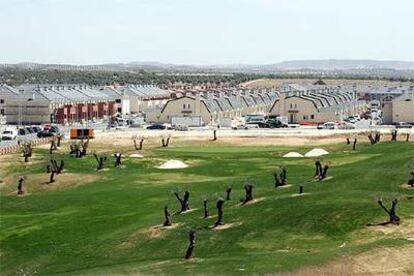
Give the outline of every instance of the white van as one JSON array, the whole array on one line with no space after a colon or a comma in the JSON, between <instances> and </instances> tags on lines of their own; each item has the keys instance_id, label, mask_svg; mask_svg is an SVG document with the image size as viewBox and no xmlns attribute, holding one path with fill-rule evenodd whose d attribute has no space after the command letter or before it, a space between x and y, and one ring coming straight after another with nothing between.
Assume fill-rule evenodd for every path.
<instances>
[{"instance_id":1,"label":"white van","mask_svg":"<svg viewBox=\"0 0 414 276\"><path fill-rule=\"evenodd\" d=\"M16 139L18 134L17 131L18 130L12 129L7 129L3 131L2 132L0 136L2 141L3 140L14 140Z\"/></svg>"}]
</instances>

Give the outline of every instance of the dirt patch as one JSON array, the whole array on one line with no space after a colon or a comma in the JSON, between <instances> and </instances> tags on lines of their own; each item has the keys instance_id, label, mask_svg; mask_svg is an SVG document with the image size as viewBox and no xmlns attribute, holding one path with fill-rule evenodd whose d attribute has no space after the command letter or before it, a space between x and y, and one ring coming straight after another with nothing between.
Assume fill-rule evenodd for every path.
<instances>
[{"instance_id":1,"label":"dirt patch","mask_svg":"<svg viewBox=\"0 0 414 276\"><path fill-rule=\"evenodd\" d=\"M166 231L177 228L181 224L177 223L170 226L156 225L140 231L137 233L145 235L146 237L153 238L158 238L163 237L166 233Z\"/></svg>"},{"instance_id":2,"label":"dirt patch","mask_svg":"<svg viewBox=\"0 0 414 276\"><path fill-rule=\"evenodd\" d=\"M330 176L328 177L327 177L321 180L317 179L314 179L309 182L311 182L315 183L316 182L323 182L333 179L333 178L334 177Z\"/></svg>"},{"instance_id":3,"label":"dirt patch","mask_svg":"<svg viewBox=\"0 0 414 276\"><path fill-rule=\"evenodd\" d=\"M127 157L134 158L141 158L145 157L141 154L133 153L135 154L131 154Z\"/></svg>"},{"instance_id":4,"label":"dirt patch","mask_svg":"<svg viewBox=\"0 0 414 276\"><path fill-rule=\"evenodd\" d=\"M247 202L247 203L240 202L238 205L241 206L243 206L255 204L264 200L265 200L266 197L262 197L260 198L256 198L252 200Z\"/></svg>"},{"instance_id":5,"label":"dirt patch","mask_svg":"<svg viewBox=\"0 0 414 276\"><path fill-rule=\"evenodd\" d=\"M414 219L410 218L412 219L405 219L401 221L399 225L390 224L384 225L369 226L368 229L371 231L390 236L397 238L401 238L406 239L412 241L414 241Z\"/></svg>"},{"instance_id":6,"label":"dirt patch","mask_svg":"<svg viewBox=\"0 0 414 276\"><path fill-rule=\"evenodd\" d=\"M334 275L347 275L351 276L358 275L371 276L384 275L414 275L414 260L412 257L412 252L414 252L414 245L406 245L408 246L403 246L387 248L382 248L374 250L352 257L343 258L339 261L332 262L320 267L307 268L297 272L286 274L284 275L310 276L319 275L323 276Z\"/></svg>"},{"instance_id":7,"label":"dirt patch","mask_svg":"<svg viewBox=\"0 0 414 276\"><path fill-rule=\"evenodd\" d=\"M414 187L411 186L405 183L401 185L402 188L407 189L414 189Z\"/></svg>"},{"instance_id":8,"label":"dirt patch","mask_svg":"<svg viewBox=\"0 0 414 276\"><path fill-rule=\"evenodd\" d=\"M183 212L179 213L178 211L176 214L187 214L195 211L199 209L197 208L192 208L194 209L187 210Z\"/></svg>"},{"instance_id":9,"label":"dirt patch","mask_svg":"<svg viewBox=\"0 0 414 276\"><path fill-rule=\"evenodd\" d=\"M49 179L49 174L43 173L45 174L34 174L27 176L24 185L25 195L40 192L54 191L71 187L71 188L81 186L95 181L99 179L99 176L88 174L83 174L65 173L55 176L55 182L51 183L48 183ZM9 176L4 179L4 183L0 186L0 193L8 195L13 195L17 193L17 176Z\"/></svg>"},{"instance_id":10,"label":"dirt patch","mask_svg":"<svg viewBox=\"0 0 414 276\"><path fill-rule=\"evenodd\" d=\"M292 184L286 184L288 185L279 186L275 189L283 189L287 188L292 187Z\"/></svg>"},{"instance_id":11,"label":"dirt patch","mask_svg":"<svg viewBox=\"0 0 414 276\"><path fill-rule=\"evenodd\" d=\"M151 226L147 228L143 229L141 229L133 233L128 237L127 241L123 242L117 246L121 249L125 249L132 248L137 240L143 237L150 238L150 239L161 238L165 236L167 234L168 230L171 230L177 228L182 224L179 223L175 223L174 225L168 226L159 225Z\"/></svg>"},{"instance_id":12,"label":"dirt patch","mask_svg":"<svg viewBox=\"0 0 414 276\"><path fill-rule=\"evenodd\" d=\"M242 222L235 222L233 223L228 223L223 225L215 226L217 227L212 227L212 230L220 231L236 227L242 225Z\"/></svg>"},{"instance_id":13,"label":"dirt patch","mask_svg":"<svg viewBox=\"0 0 414 276\"><path fill-rule=\"evenodd\" d=\"M309 195L312 193L303 193L301 194L292 194L291 197L299 197Z\"/></svg>"}]
</instances>

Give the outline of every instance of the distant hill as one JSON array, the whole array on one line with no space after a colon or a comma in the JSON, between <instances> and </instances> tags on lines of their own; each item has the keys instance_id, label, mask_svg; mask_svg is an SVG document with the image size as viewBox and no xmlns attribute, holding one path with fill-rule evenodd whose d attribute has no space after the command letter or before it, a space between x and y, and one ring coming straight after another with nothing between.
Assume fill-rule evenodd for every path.
<instances>
[{"instance_id":1,"label":"distant hill","mask_svg":"<svg viewBox=\"0 0 414 276\"><path fill-rule=\"evenodd\" d=\"M344 60L332 59L330 60L307 60L287 61L279 63L266 65L261 66L262 69L271 70L299 70L303 69L324 70L340 70L363 69L383 69L406 70L414 70L414 62L404 61L388 61L366 60Z\"/></svg>"},{"instance_id":2,"label":"distant hill","mask_svg":"<svg viewBox=\"0 0 414 276\"><path fill-rule=\"evenodd\" d=\"M328 59L330 60L304 60L286 61L272 64L254 65L245 64L205 65L185 65L170 64L158 62L141 62L137 61L126 63L113 63L93 65L80 65L58 64L47 64L31 63L27 62L14 64L1 64L0 67L10 67L28 69L54 69L77 70L128 70L173 71L234 71L255 72L260 71L269 72L273 71L277 72L281 71L300 70L372 70L379 69L402 70L414 70L414 62L408 61L389 61L367 60Z\"/></svg>"},{"instance_id":3,"label":"distant hill","mask_svg":"<svg viewBox=\"0 0 414 276\"><path fill-rule=\"evenodd\" d=\"M414 79L414 62L408 61L394 61L332 59L328 60L306 60L286 61L278 63L258 65L240 64L212 65L185 65L170 64L158 62L143 62L137 61L126 63L113 63L93 65L46 64L32 63L27 62L14 64L0 64L0 69L7 68L17 70L36 70L45 71L49 70L68 71L94 71L117 72L128 72L132 73L139 72L143 70L150 73L179 75L198 74L232 74L236 73L253 74L272 74L280 76L313 76L333 78L343 77L356 78L360 77L369 78L393 78Z\"/></svg>"}]
</instances>

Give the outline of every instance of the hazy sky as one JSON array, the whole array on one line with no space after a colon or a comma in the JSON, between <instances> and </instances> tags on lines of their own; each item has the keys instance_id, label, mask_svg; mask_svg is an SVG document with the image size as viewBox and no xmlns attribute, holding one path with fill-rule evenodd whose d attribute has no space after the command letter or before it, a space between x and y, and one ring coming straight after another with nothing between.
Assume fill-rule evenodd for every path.
<instances>
[{"instance_id":1,"label":"hazy sky","mask_svg":"<svg viewBox=\"0 0 414 276\"><path fill-rule=\"evenodd\" d=\"M113 62L154 61L182 64L221 64L238 63L261 64L296 59L322 59L333 58L399 60L414 61L414 0L409 0L0 0L0 63L13 63L27 61L49 63L94 64Z\"/></svg>"}]
</instances>

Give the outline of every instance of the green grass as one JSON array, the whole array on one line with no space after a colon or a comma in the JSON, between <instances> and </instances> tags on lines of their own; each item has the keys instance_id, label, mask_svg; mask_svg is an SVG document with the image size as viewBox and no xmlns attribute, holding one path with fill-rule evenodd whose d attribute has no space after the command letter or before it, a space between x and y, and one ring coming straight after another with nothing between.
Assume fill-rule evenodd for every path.
<instances>
[{"instance_id":1,"label":"green grass","mask_svg":"<svg viewBox=\"0 0 414 276\"><path fill-rule=\"evenodd\" d=\"M376 202L377 197L383 197L387 205L392 198L399 197L398 212L403 220L412 219L414 212L413 191L399 187L408 180L409 168L413 163L414 149L412 144L397 142L372 146L360 144L357 152L344 152L344 145L332 145L324 147L332 153L322 160L332 165L328 174L334 178L320 184L308 182L314 171L313 159L284 159L279 156L293 148L267 147L196 146L161 149L154 149L149 159L124 159L124 169L111 168L104 172L94 172L95 162L92 155L80 160L61 154L67 164L67 172L87 175L99 174L100 178L93 183L76 187L31 193L28 185L29 196L19 197L5 193L1 193L0 275L12 275L22 273L56 274L61 273L95 275L129 273L162 274L235 274L241 271L249 273L270 273L295 270L309 265L318 265L342 256L366 251L381 246L396 246L413 242L396 235L383 235L367 230L366 223L384 222L387 218ZM191 189L190 206L199 210L173 217L173 222L180 224L176 228L162 231L162 235L154 237L148 234L149 229L163 222L163 205L168 204L172 210L178 210L178 203L170 192L176 189ZM223 195L228 183L233 187L232 200L225 203L224 218L226 223L242 223L238 226L219 231L209 229L216 218L202 219L202 197L210 197L210 214L216 214L214 199ZM278 165L288 165L288 179L292 188L274 189L271 171ZM255 181L254 196L263 199L254 204L240 207L238 203L243 196L243 183L247 178ZM187 246L188 231L192 228L197 228L196 260L188 262L182 260ZM183 170L161 170L154 168L160 159L181 159L192 165ZM41 161L30 167L28 176L42 172L46 161ZM24 172L22 163L15 163L20 165L9 167L6 174L18 175ZM308 195L301 197L291 197L298 189L303 184ZM47 150L36 149L35 153L48 158ZM299 150L303 152L311 147L304 147ZM348 246L340 247L345 241Z\"/></svg>"}]
</instances>

